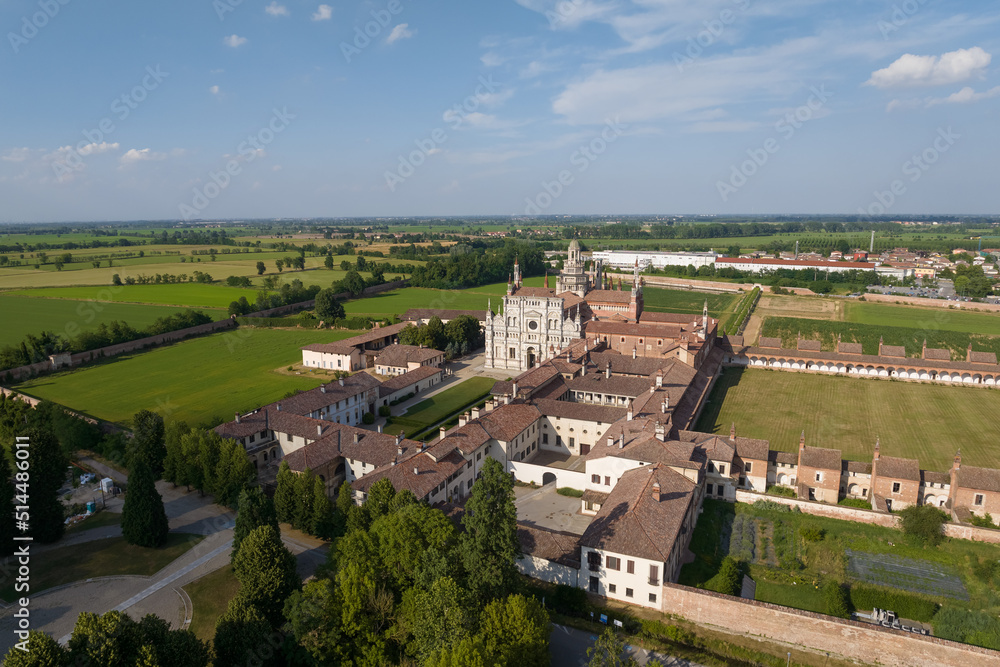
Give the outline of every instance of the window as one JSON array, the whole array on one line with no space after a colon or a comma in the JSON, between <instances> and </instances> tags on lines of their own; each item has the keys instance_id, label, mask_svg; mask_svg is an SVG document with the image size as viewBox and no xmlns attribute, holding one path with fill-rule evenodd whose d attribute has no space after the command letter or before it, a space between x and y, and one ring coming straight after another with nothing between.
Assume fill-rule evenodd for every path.
<instances>
[{"instance_id":1,"label":"window","mask_svg":"<svg viewBox=\"0 0 1000 667\"><path fill-rule=\"evenodd\" d=\"M652 603L656 603L657 601L657 595L653 593L650 593L648 597L649 597L649 602Z\"/></svg>"},{"instance_id":2,"label":"window","mask_svg":"<svg viewBox=\"0 0 1000 667\"><path fill-rule=\"evenodd\" d=\"M592 483L596 484L600 484L601 480L601 476L597 474L593 474L591 479Z\"/></svg>"},{"instance_id":3,"label":"window","mask_svg":"<svg viewBox=\"0 0 1000 667\"><path fill-rule=\"evenodd\" d=\"M815 481L817 482L821 482L822 480L822 474L820 473L816 473L815 476Z\"/></svg>"},{"instance_id":4,"label":"window","mask_svg":"<svg viewBox=\"0 0 1000 667\"><path fill-rule=\"evenodd\" d=\"M650 565L649 572L649 584L653 586L659 585L659 569L658 565ZM654 598L650 600L655 602Z\"/></svg>"},{"instance_id":5,"label":"window","mask_svg":"<svg viewBox=\"0 0 1000 667\"><path fill-rule=\"evenodd\" d=\"M569 440L569 445L571 448L575 446L575 439L572 437L570 437Z\"/></svg>"},{"instance_id":6,"label":"window","mask_svg":"<svg viewBox=\"0 0 1000 667\"><path fill-rule=\"evenodd\" d=\"M659 339L657 342L657 343L658 346L662 346L663 341L661 340L663 339Z\"/></svg>"},{"instance_id":7,"label":"window","mask_svg":"<svg viewBox=\"0 0 1000 667\"><path fill-rule=\"evenodd\" d=\"M609 584L608 587L608 591L613 594L616 593L616 584Z\"/></svg>"},{"instance_id":8,"label":"window","mask_svg":"<svg viewBox=\"0 0 1000 667\"><path fill-rule=\"evenodd\" d=\"M611 484L611 480L610 476L605 476L605 484L606 486L610 486Z\"/></svg>"},{"instance_id":9,"label":"window","mask_svg":"<svg viewBox=\"0 0 1000 667\"><path fill-rule=\"evenodd\" d=\"M612 570L619 571L621 563L620 558L612 556L606 556L606 565L607 569Z\"/></svg>"},{"instance_id":10,"label":"window","mask_svg":"<svg viewBox=\"0 0 1000 667\"><path fill-rule=\"evenodd\" d=\"M746 473L750 473L752 470L752 464L749 462L745 462L744 465L744 469Z\"/></svg>"},{"instance_id":11,"label":"window","mask_svg":"<svg viewBox=\"0 0 1000 667\"><path fill-rule=\"evenodd\" d=\"M982 506L984 503L984 495L982 494L976 494L975 496L974 505L978 506Z\"/></svg>"},{"instance_id":12,"label":"window","mask_svg":"<svg viewBox=\"0 0 1000 667\"><path fill-rule=\"evenodd\" d=\"M714 494L714 488L713 484L707 484L706 487L706 494L710 496Z\"/></svg>"},{"instance_id":13,"label":"window","mask_svg":"<svg viewBox=\"0 0 1000 667\"><path fill-rule=\"evenodd\" d=\"M862 489L862 497L865 498L867 497L867 493L868 489L867 488L863 488L865 489Z\"/></svg>"},{"instance_id":14,"label":"window","mask_svg":"<svg viewBox=\"0 0 1000 667\"><path fill-rule=\"evenodd\" d=\"M628 560L627 563L627 573L630 574L634 574L634 568L635 564L633 560Z\"/></svg>"},{"instance_id":15,"label":"window","mask_svg":"<svg viewBox=\"0 0 1000 667\"><path fill-rule=\"evenodd\" d=\"M725 475L725 465L723 464L719 466L719 474L721 475Z\"/></svg>"},{"instance_id":16,"label":"window","mask_svg":"<svg viewBox=\"0 0 1000 667\"><path fill-rule=\"evenodd\" d=\"M626 597L631 598L633 597L633 589L629 588L626 588L626 592L625 593Z\"/></svg>"},{"instance_id":17,"label":"window","mask_svg":"<svg viewBox=\"0 0 1000 667\"><path fill-rule=\"evenodd\" d=\"M892 493L899 493L900 491L901 484L898 482L894 482L892 485Z\"/></svg>"},{"instance_id":18,"label":"window","mask_svg":"<svg viewBox=\"0 0 1000 667\"><path fill-rule=\"evenodd\" d=\"M588 559L588 569L592 571L598 571L600 568L600 560L601 562L600 554L594 551L591 551L587 553Z\"/></svg>"},{"instance_id":19,"label":"window","mask_svg":"<svg viewBox=\"0 0 1000 667\"><path fill-rule=\"evenodd\" d=\"M715 472L715 468L714 464L710 461L708 463L708 472L713 473Z\"/></svg>"},{"instance_id":20,"label":"window","mask_svg":"<svg viewBox=\"0 0 1000 667\"><path fill-rule=\"evenodd\" d=\"M591 576L589 580L589 589L591 593L598 593L599 581L598 577Z\"/></svg>"}]
</instances>

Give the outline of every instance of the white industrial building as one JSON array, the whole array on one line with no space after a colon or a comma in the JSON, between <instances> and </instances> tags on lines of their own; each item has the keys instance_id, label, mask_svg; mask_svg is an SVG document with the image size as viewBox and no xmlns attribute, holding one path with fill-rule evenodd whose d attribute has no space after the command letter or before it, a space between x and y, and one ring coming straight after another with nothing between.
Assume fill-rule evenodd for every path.
<instances>
[{"instance_id":1,"label":"white industrial building","mask_svg":"<svg viewBox=\"0 0 1000 667\"><path fill-rule=\"evenodd\" d=\"M651 266L658 269L667 266L687 266L692 265L696 267L713 265L719 254L712 252L673 252L612 250L610 251L596 251L592 253L593 260L602 260L605 266L617 268L633 268L637 262L641 271Z\"/></svg>"}]
</instances>

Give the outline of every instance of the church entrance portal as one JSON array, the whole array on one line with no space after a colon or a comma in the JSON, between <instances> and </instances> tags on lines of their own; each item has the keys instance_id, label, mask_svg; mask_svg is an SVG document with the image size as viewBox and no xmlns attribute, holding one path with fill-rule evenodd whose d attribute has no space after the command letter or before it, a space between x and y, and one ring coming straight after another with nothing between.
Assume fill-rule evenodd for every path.
<instances>
[{"instance_id":1,"label":"church entrance portal","mask_svg":"<svg viewBox=\"0 0 1000 667\"><path fill-rule=\"evenodd\" d=\"M533 347L528 347L526 354L527 368L530 369L535 366L535 351Z\"/></svg>"}]
</instances>

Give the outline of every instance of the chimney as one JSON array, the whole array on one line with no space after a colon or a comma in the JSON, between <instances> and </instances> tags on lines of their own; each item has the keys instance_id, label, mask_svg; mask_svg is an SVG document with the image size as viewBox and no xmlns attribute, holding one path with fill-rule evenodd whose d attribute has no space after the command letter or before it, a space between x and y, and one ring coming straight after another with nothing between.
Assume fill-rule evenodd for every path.
<instances>
[{"instance_id":1,"label":"chimney","mask_svg":"<svg viewBox=\"0 0 1000 667\"><path fill-rule=\"evenodd\" d=\"M471 412L471 415L472 419L477 419L481 416L481 412L479 407L474 407Z\"/></svg>"},{"instance_id":2,"label":"chimney","mask_svg":"<svg viewBox=\"0 0 1000 667\"><path fill-rule=\"evenodd\" d=\"M611 448L614 444L614 438L610 435L607 439L607 446Z\"/></svg>"},{"instance_id":3,"label":"chimney","mask_svg":"<svg viewBox=\"0 0 1000 667\"><path fill-rule=\"evenodd\" d=\"M880 456L880 439L877 435L874 451L874 459L875 461L879 460Z\"/></svg>"},{"instance_id":4,"label":"chimney","mask_svg":"<svg viewBox=\"0 0 1000 667\"><path fill-rule=\"evenodd\" d=\"M922 359L926 359L926 352L927 344L926 337L923 341L922 349L922 353L921 357Z\"/></svg>"},{"instance_id":5,"label":"chimney","mask_svg":"<svg viewBox=\"0 0 1000 667\"><path fill-rule=\"evenodd\" d=\"M517 398L518 394L518 384L516 380L513 382L512 393L512 398Z\"/></svg>"},{"instance_id":6,"label":"chimney","mask_svg":"<svg viewBox=\"0 0 1000 667\"><path fill-rule=\"evenodd\" d=\"M458 425L459 423L459 427L464 427L468 422L468 414L466 413L467 414L462 414L459 418Z\"/></svg>"},{"instance_id":7,"label":"chimney","mask_svg":"<svg viewBox=\"0 0 1000 667\"><path fill-rule=\"evenodd\" d=\"M654 427L654 432L656 439L661 441L665 441L666 432L664 424L657 420Z\"/></svg>"},{"instance_id":8,"label":"chimney","mask_svg":"<svg viewBox=\"0 0 1000 667\"><path fill-rule=\"evenodd\" d=\"M736 437L735 421L731 423L730 435L730 439L734 441L735 441Z\"/></svg>"},{"instance_id":9,"label":"chimney","mask_svg":"<svg viewBox=\"0 0 1000 667\"><path fill-rule=\"evenodd\" d=\"M382 424L378 424L377 427L377 432L381 434L383 432L383 428Z\"/></svg>"},{"instance_id":10,"label":"chimney","mask_svg":"<svg viewBox=\"0 0 1000 667\"><path fill-rule=\"evenodd\" d=\"M401 445L403 439L403 435L404 434L400 433L396 435L396 443L397 447Z\"/></svg>"},{"instance_id":11,"label":"chimney","mask_svg":"<svg viewBox=\"0 0 1000 667\"><path fill-rule=\"evenodd\" d=\"M322 424L317 424L316 426L317 434L318 436L322 436Z\"/></svg>"},{"instance_id":12,"label":"chimney","mask_svg":"<svg viewBox=\"0 0 1000 667\"><path fill-rule=\"evenodd\" d=\"M805 446L805 442L804 429L801 433L800 438L799 449L800 453L804 450Z\"/></svg>"},{"instance_id":13,"label":"chimney","mask_svg":"<svg viewBox=\"0 0 1000 667\"><path fill-rule=\"evenodd\" d=\"M631 421L633 418L633 405L632 401L630 401L628 406L627 413L627 421Z\"/></svg>"},{"instance_id":14,"label":"chimney","mask_svg":"<svg viewBox=\"0 0 1000 667\"><path fill-rule=\"evenodd\" d=\"M652 486L652 497L655 502L661 502L661 488L659 482L654 482Z\"/></svg>"},{"instance_id":15,"label":"chimney","mask_svg":"<svg viewBox=\"0 0 1000 667\"><path fill-rule=\"evenodd\" d=\"M635 346L633 346L632 354L632 358L633 360L636 359L637 355L637 350Z\"/></svg>"},{"instance_id":16,"label":"chimney","mask_svg":"<svg viewBox=\"0 0 1000 667\"><path fill-rule=\"evenodd\" d=\"M345 384L343 377L338 380L340 386L343 387Z\"/></svg>"},{"instance_id":17,"label":"chimney","mask_svg":"<svg viewBox=\"0 0 1000 667\"><path fill-rule=\"evenodd\" d=\"M606 369L606 378L610 379L611 377L611 363L612 362L608 361Z\"/></svg>"},{"instance_id":18,"label":"chimney","mask_svg":"<svg viewBox=\"0 0 1000 667\"><path fill-rule=\"evenodd\" d=\"M276 411L281 411L282 407L280 403L276 404Z\"/></svg>"},{"instance_id":19,"label":"chimney","mask_svg":"<svg viewBox=\"0 0 1000 667\"><path fill-rule=\"evenodd\" d=\"M622 433L619 437L619 449L623 449L624 448L625 440L624 429Z\"/></svg>"},{"instance_id":20,"label":"chimney","mask_svg":"<svg viewBox=\"0 0 1000 667\"><path fill-rule=\"evenodd\" d=\"M401 445L397 447L397 456L402 456L403 454L403 448Z\"/></svg>"},{"instance_id":21,"label":"chimney","mask_svg":"<svg viewBox=\"0 0 1000 667\"><path fill-rule=\"evenodd\" d=\"M663 374L662 369L658 371L656 378L656 387L660 389L663 385Z\"/></svg>"},{"instance_id":22,"label":"chimney","mask_svg":"<svg viewBox=\"0 0 1000 667\"><path fill-rule=\"evenodd\" d=\"M419 469L415 466L413 469L413 474L415 475L419 475Z\"/></svg>"},{"instance_id":23,"label":"chimney","mask_svg":"<svg viewBox=\"0 0 1000 667\"><path fill-rule=\"evenodd\" d=\"M320 390L322 394L326 394L327 392L327 390L326 385L321 385L320 388Z\"/></svg>"},{"instance_id":24,"label":"chimney","mask_svg":"<svg viewBox=\"0 0 1000 667\"><path fill-rule=\"evenodd\" d=\"M355 444L358 444L360 440L360 434L356 432L355 432L353 436L353 440Z\"/></svg>"},{"instance_id":25,"label":"chimney","mask_svg":"<svg viewBox=\"0 0 1000 667\"><path fill-rule=\"evenodd\" d=\"M505 394L503 398L504 404L505 405L511 404L510 403L510 396Z\"/></svg>"},{"instance_id":26,"label":"chimney","mask_svg":"<svg viewBox=\"0 0 1000 667\"><path fill-rule=\"evenodd\" d=\"M666 413L667 411L667 401L665 400L661 402L661 413Z\"/></svg>"},{"instance_id":27,"label":"chimney","mask_svg":"<svg viewBox=\"0 0 1000 667\"><path fill-rule=\"evenodd\" d=\"M236 411L235 416L235 421L238 425L240 423L241 417L240 413Z\"/></svg>"},{"instance_id":28,"label":"chimney","mask_svg":"<svg viewBox=\"0 0 1000 667\"><path fill-rule=\"evenodd\" d=\"M447 432L446 428L442 426L439 430L440 435L440 439L442 439L443 440L446 436Z\"/></svg>"}]
</instances>

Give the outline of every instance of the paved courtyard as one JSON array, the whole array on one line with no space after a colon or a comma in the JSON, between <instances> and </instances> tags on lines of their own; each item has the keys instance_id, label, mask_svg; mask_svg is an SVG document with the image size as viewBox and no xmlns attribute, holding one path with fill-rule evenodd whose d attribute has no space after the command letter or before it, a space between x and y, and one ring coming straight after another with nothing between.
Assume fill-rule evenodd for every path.
<instances>
[{"instance_id":1,"label":"paved courtyard","mask_svg":"<svg viewBox=\"0 0 1000 667\"><path fill-rule=\"evenodd\" d=\"M522 488L517 489L515 502L519 521L545 529L566 532L578 535L583 534L593 518L580 514L581 500L577 498L567 497L557 494L555 484L551 484L534 490Z\"/></svg>"}]
</instances>

